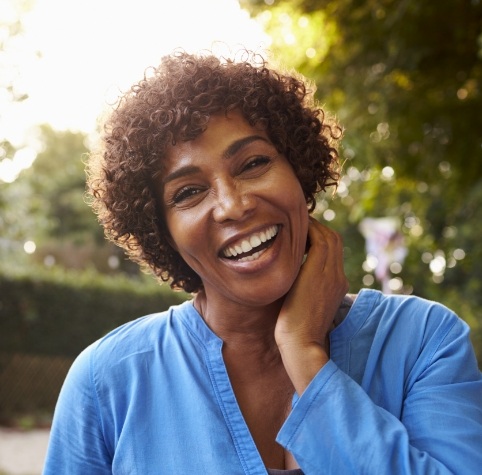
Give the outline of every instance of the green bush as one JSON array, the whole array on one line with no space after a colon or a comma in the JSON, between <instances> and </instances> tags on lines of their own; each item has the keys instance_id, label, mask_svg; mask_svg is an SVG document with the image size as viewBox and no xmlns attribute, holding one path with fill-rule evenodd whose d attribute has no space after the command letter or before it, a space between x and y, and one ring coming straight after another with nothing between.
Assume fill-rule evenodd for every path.
<instances>
[{"instance_id":1,"label":"green bush","mask_svg":"<svg viewBox=\"0 0 482 475\"><path fill-rule=\"evenodd\" d=\"M174 292L166 285L161 286L152 279L145 278L135 279L120 276L112 277L102 276L93 271L77 273L60 269L49 269L35 268L28 271L22 270L2 269L0 266L0 348L6 353L24 353L55 356L76 356L85 347L119 325L144 315L165 310L170 306L181 302L187 298L186 294Z\"/></svg>"}]
</instances>

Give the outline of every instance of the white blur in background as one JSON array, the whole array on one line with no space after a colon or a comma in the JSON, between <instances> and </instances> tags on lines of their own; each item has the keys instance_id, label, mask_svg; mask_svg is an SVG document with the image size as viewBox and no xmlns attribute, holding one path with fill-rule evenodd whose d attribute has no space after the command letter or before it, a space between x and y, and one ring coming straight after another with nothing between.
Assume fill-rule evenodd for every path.
<instances>
[{"instance_id":1,"label":"white blur in background","mask_svg":"<svg viewBox=\"0 0 482 475\"><path fill-rule=\"evenodd\" d=\"M17 149L24 150L16 157L0 157L0 181L12 182L21 171L32 164L40 145L35 129L36 125L46 123L59 130L67 129L89 133L95 131L97 120L107 106L115 101L120 93L142 78L146 67L157 65L161 57L178 47L191 52L214 48L221 53L234 51L243 46L261 53L269 46L270 39L264 34L260 25L250 18L247 12L241 9L237 0L124 0L34 0L30 9L21 14L24 2L19 0L0 0L1 26L15 21L20 15L24 30L18 35L9 38L0 54L0 71L4 78L0 80L0 141L7 140ZM27 100L14 102L6 91L5 83L12 83L16 95L28 94ZM6 29L2 28L0 34L6 36Z\"/></svg>"}]
</instances>

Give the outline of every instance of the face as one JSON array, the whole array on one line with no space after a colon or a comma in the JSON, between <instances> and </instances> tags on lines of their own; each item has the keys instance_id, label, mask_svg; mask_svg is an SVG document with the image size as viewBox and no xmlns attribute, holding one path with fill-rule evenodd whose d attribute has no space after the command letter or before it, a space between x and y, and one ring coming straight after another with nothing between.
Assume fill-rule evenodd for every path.
<instances>
[{"instance_id":1,"label":"face","mask_svg":"<svg viewBox=\"0 0 482 475\"><path fill-rule=\"evenodd\" d=\"M194 140L177 144L170 149L158 188L166 222L174 247L188 264L202 279L207 300L216 299L220 304L235 303L246 306L267 305L283 297L291 287L299 271L305 250L308 226L308 212L302 188L287 159L279 154L264 132L249 125L239 114L212 116L206 131Z\"/></svg>"}]
</instances>

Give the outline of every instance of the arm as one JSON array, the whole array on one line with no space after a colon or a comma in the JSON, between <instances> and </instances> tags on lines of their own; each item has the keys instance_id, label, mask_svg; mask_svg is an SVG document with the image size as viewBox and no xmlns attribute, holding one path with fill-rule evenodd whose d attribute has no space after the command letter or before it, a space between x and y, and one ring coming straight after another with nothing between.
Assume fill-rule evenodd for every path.
<instances>
[{"instance_id":1,"label":"arm","mask_svg":"<svg viewBox=\"0 0 482 475\"><path fill-rule=\"evenodd\" d=\"M93 347L89 347L76 360L71 368L62 388L56 407L43 474L48 475L81 475L85 474L94 475L112 474L110 458L105 445L98 413L95 393L91 376L90 364Z\"/></svg>"},{"instance_id":2,"label":"arm","mask_svg":"<svg viewBox=\"0 0 482 475\"><path fill-rule=\"evenodd\" d=\"M333 234L312 222L310 226L311 247L306 261L282 309L275 334L286 369L300 398L279 434L277 441L292 453L307 475L321 473L365 474L382 473L399 474L436 473L443 474L454 473L467 474L478 473L482 464L482 382L468 336L468 327L453 315L438 327L438 319L428 333L430 339L416 378L404 397L402 413L400 419L374 403L367 392L329 360L329 349L326 337L330 329L332 320L345 289L341 261L341 243Z\"/></svg>"},{"instance_id":3,"label":"arm","mask_svg":"<svg viewBox=\"0 0 482 475\"><path fill-rule=\"evenodd\" d=\"M325 473L362 474L384 473L395 474L458 474L465 475L478 474L482 465L482 382L468 337L468 330L464 322L458 321L447 331L443 327L434 335L433 342L443 340L431 357L427 367L420 371L415 382L404 399L401 420L375 404L361 387L345 374L331 361L325 365L300 398L279 434L277 441L292 453L307 475L319 473L321 468Z\"/></svg>"}]
</instances>

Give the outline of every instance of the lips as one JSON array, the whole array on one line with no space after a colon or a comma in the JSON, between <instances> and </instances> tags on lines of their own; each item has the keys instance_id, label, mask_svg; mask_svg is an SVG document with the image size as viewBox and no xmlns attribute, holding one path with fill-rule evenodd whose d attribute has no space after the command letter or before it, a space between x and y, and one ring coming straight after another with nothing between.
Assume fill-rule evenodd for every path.
<instances>
[{"instance_id":1,"label":"lips","mask_svg":"<svg viewBox=\"0 0 482 475\"><path fill-rule=\"evenodd\" d=\"M265 249L271 245L271 243L279 232L279 228L277 225L273 225L259 232L256 232L231 244L222 250L221 255L226 258L241 261L253 260L260 256Z\"/></svg>"}]
</instances>

